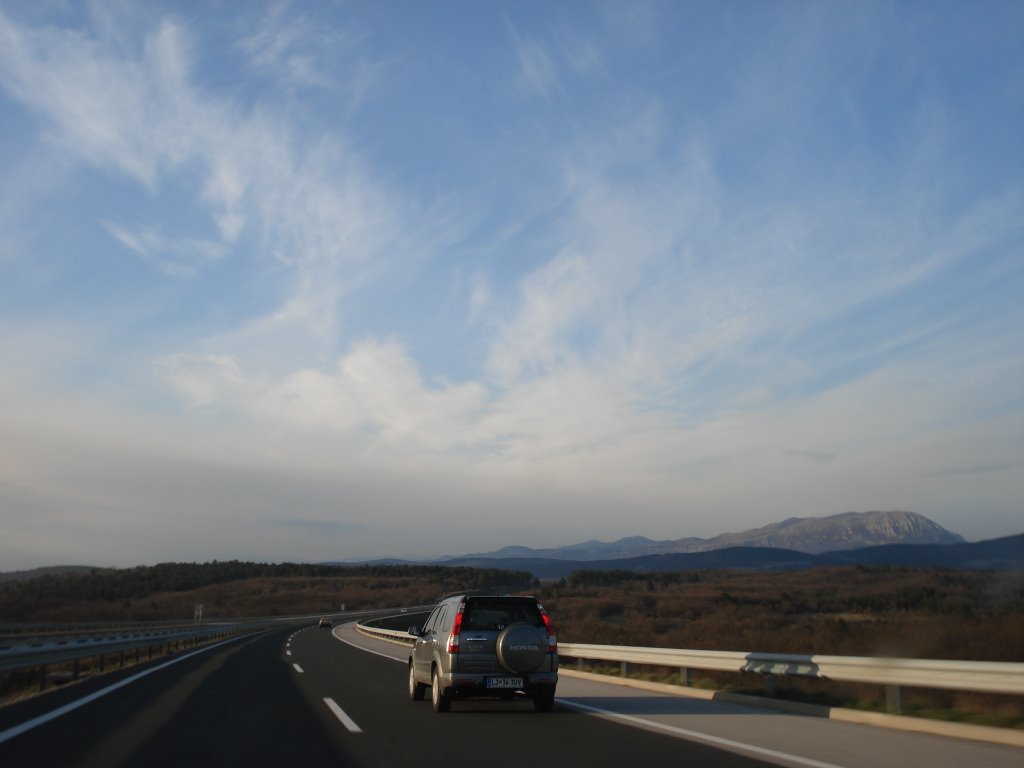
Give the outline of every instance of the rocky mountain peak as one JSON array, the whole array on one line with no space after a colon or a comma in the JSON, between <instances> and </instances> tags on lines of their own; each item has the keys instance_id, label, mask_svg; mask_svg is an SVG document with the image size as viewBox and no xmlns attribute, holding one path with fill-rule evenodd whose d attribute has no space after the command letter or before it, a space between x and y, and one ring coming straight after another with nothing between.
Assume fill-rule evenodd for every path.
<instances>
[{"instance_id":1,"label":"rocky mountain peak","mask_svg":"<svg viewBox=\"0 0 1024 768\"><path fill-rule=\"evenodd\" d=\"M961 543L965 540L957 534L951 532L921 514L905 511L872 511L863 513L849 512L822 518L791 518L784 521L741 533L725 534L708 541L709 550L731 546L759 546L783 548L814 554L890 544L948 544Z\"/></svg>"}]
</instances>

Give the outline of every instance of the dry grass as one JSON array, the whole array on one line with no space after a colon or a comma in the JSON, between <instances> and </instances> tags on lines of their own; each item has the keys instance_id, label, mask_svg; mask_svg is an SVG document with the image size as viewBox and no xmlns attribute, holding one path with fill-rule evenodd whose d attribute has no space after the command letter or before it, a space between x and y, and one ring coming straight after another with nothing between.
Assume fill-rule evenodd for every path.
<instances>
[{"instance_id":1,"label":"dry grass","mask_svg":"<svg viewBox=\"0 0 1024 768\"><path fill-rule=\"evenodd\" d=\"M1024 661L1024 584L1018 579L994 573L857 567L778 573L719 571L624 576L617 581L606 576L594 584L583 573L544 588L540 595L565 641L683 648L787 653L1009 661Z\"/></svg>"},{"instance_id":2,"label":"dry grass","mask_svg":"<svg viewBox=\"0 0 1024 768\"><path fill-rule=\"evenodd\" d=\"M561 641L690 649L1024 662L1024 582L1019 574L857 567L780 573L722 571L640 575L578 574L542 590L541 597L557 626ZM927 690L906 690L903 694L903 713L972 723L1024 728L1024 698ZM842 685L816 680L786 679L775 695L826 705L886 711L885 691L881 686ZM764 695L764 681L757 676L696 671L691 686ZM630 667L630 675L661 682L679 683L678 669ZM619 675L618 665L592 670Z\"/></svg>"}]
</instances>

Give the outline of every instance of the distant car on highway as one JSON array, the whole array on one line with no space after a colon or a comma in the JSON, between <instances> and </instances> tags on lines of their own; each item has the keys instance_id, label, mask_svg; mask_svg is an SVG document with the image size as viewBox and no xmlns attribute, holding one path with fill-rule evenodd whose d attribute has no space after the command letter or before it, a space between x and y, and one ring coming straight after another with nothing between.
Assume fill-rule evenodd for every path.
<instances>
[{"instance_id":1,"label":"distant car on highway","mask_svg":"<svg viewBox=\"0 0 1024 768\"><path fill-rule=\"evenodd\" d=\"M507 699L523 696L531 698L537 712L550 710L554 701L557 682L558 659L556 633L550 619L536 598L513 596L456 596L444 600L433 610L423 627L412 626L408 631L416 640L408 660L408 692L410 700L422 700L429 686L434 712L446 712L453 700L474 697L491 697Z\"/></svg>"},{"instance_id":2,"label":"distant car on highway","mask_svg":"<svg viewBox=\"0 0 1024 768\"><path fill-rule=\"evenodd\" d=\"M325 627L329 628L332 627L332 622L330 618L326 617L319 618L319 624L318 626L322 628Z\"/></svg>"}]
</instances>

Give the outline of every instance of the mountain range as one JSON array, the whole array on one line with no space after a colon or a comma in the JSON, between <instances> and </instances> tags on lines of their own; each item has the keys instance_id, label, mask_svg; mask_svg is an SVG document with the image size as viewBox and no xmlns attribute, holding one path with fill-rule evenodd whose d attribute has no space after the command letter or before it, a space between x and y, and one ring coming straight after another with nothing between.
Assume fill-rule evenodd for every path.
<instances>
[{"instance_id":1,"label":"mountain range","mask_svg":"<svg viewBox=\"0 0 1024 768\"><path fill-rule=\"evenodd\" d=\"M970 544L923 515L902 511L875 511L862 513L850 512L822 518L792 518L749 531L723 534L707 540L693 537L659 541L640 536L627 537L613 542L589 541L569 546L541 549L510 545L490 552L447 557L435 562L444 565L529 571L540 579L559 579L581 569L653 572L713 569L746 569L768 571L856 565L886 565L925 568L981 569L1024 571L1024 534ZM375 560L372 564L412 564L410 560Z\"/></svg>"},{"instance_id":2,"label":"mountain range","mask_svg":"<svg viewBox=\"0 0 1024 768\"><path fill-rule=\"evenodd\" d=\"M610 543L592 540L568 546L538 549L519 546L507 546L494 551L451 557L444 560L530 558L589 561L659 555L706 552L737 547L750 547L784 549L802 553L815 554L895 544L918 545L940 545L964 543L963 537L949 531L921 514L903 511L872 511L862 513L850 512L819 518L791 518L759 528L736 533L727 533L708 539L692 537L670 540L654 540L640 536L626 537Z\"/></svg>"},{"instance_id":3,"label":"mountain range","mask_svg":"<svg viewBox=\"0 0 1024 768\"><path fill-rule=\"evenodd\" d=\"M740 546L700 552L646 555L628 558L593 560L588 561L531 557L463 557L445 561L445 565L529 571L539 579L559 579L579 570L617 570L637 572L672 572L694 570L739 569L767 571L794 570L817 567L835 567L855 565L885 565L918 568L938 568L1024 571L1024 534L974 543L912 545L896 544L813 554L780 548Z\"/></svg>"},{"instance_id":4,"label":"mountain range","mask_svg":"<svg viewBox=\"0 0 1024 768\"><path fill-rule=\"evenodd\" d=\"M716 569L789 570L825 566L876 565L1024 571L1024 534L972 543L919 514L899 511L847 513L821 518L792 518L749 531L723 534L706 540L695 537L658 541L636 535L611 542L590 541L568 546L544 549L510 546L489 552L450 557L431 562L444 565L529 571L540 579L559 579L581 569L647 572ZM66 566L0 574L0 581L30 579L49 574L74 573L95 570L84 566ZM336 565L425 564L423 560L381 559L362 563L334 561Z\"/></svg>"}]
</instances>

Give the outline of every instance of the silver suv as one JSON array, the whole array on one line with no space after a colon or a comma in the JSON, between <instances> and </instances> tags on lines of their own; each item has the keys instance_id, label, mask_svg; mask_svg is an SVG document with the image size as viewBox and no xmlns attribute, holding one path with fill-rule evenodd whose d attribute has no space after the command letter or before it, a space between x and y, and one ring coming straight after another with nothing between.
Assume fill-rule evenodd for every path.
<instances>
[{"instance_id":1,"label":"silver suv","mask_svg":"<svg viewBox=\"0 0 1024 768\"><path fill-rule=\"evenodd\" d=\"M558 664L557 642L553 625L541 605L532 597L504 596L458 596L445 599L432 612L423 627L411 627L408 631L416 640L408 662L408 692L411 700L422 700L427 686L431 687L434 712L447 712L454 698L493 697L511 700L517 693L531 697L537 711L549 711L554 703Z\"/></svg>"}]
</instances>

